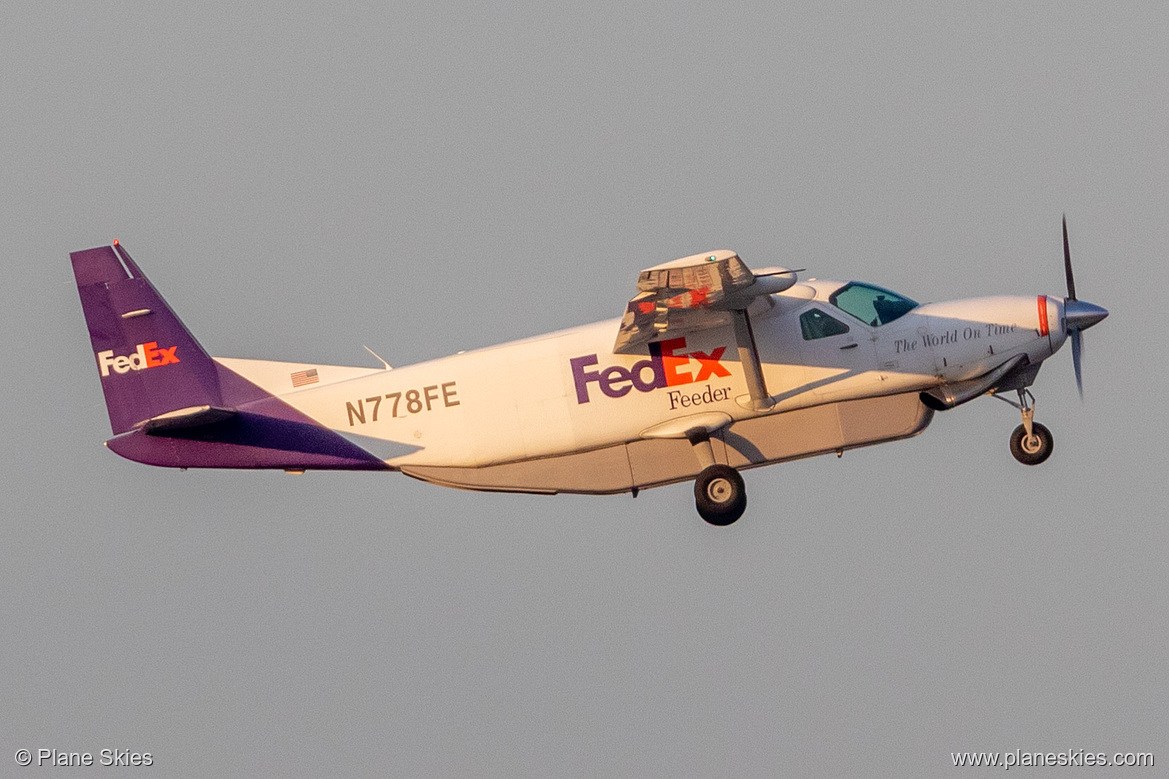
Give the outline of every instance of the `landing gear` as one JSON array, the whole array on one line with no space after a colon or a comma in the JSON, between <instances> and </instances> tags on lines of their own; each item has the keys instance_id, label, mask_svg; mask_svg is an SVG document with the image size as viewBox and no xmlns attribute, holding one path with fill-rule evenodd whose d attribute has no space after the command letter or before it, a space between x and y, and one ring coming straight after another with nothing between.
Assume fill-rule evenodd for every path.
<instances>
[{"instance_id":1,"label":"landing gear","mask_svg":"<svg viewBox=\"0 0 1169 779\"><path fill-rule=\"evenodd\" d=\"M734 468L721 464L714 464L706 467L697 477L694 488L697 511L704 520L715 526L724 526L732 524L742 516L746 507L746 494L743 479Z\"/></svg>"},{"instance_id":2,"label":"landing gear","mask_svg":"<svg viewBox=\"0 0 1169 779\"><path fill-rule=\"evenodd\" d=\"M1010 439L1010 451L1017 461L1026 465L1037 465L1045 461L1050 456L1053 446L1053 437L1049 429L1042 425L1033 421L1034 413L1034 398L1028 390L1021 387L1018 391L1019 402L1016 403L1000 396L995 396L1020 410L1023 422L1013 432Z\"/></svg>"},{"instance_id":3,"label":"landing gear","mask_svg":"<svg viewBox=\"0 0 1169 779\"><path fill-rule=\"evenodd\" d=\"M711 424L696 426L686 432L702 469L695 480L694 490L697 513L707 522L716 526L726 526L732 524L742 516L746 507L746 495L744 482L737 470L728 465L716 462L710 440L710 433L725 422L713 419Z\"/></svg>"},{"instance_id":4,"label":"landing gear","mask_svg":"<svg viewBox=\"0 0 1169 779\"><path fill-rule=\"evenodd\" d=\"M1043 425L1038 423L1031 423L1032 430L1029 435L1025 426L1021 424L1013 432L1010 439L1010 449L1013 456L1021 463L1028 465L1037 465L1046 460L1051 454L1053 443L1052 433Z\"/></svg>"},{"instance_id":5,"label":"landing gear","mask_svg":"<svg viewBox=\"0 0 1169 779\"><path fill-rule=\"evenodd\" d=\"M731 422L731 418L723 413L719 419L709 419L685 432L693 448L702 469L695 481L694 489L697 513L710 525L727 526L738 520L745 511L747 501L743 479L733 467L716 462L710 440L710 435ZM738 401L756 412L766 411L775 404L768 393L748 312L745 307L731 310L733 330L749 393L749 402Z\"/></svg>"}]
</instances>

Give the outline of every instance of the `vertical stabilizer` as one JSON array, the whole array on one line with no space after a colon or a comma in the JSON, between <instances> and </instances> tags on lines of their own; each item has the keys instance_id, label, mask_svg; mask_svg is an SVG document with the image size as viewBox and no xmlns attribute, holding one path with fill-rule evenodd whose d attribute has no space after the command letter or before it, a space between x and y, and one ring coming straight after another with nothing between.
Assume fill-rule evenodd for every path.
<instances>
[{"instance_id":1,"label":"vertical stabilizer","mask_svg":"<svg viewBox=\"0 0 1169 779\"><path fill-rule=\"evenodd\" d=\"M117 241L112 245L74 252L70 255L113 431L118 435L149 419L170 412L204 406L222 406L219 377L212 360Z\"/></svg>"}]
</instances>

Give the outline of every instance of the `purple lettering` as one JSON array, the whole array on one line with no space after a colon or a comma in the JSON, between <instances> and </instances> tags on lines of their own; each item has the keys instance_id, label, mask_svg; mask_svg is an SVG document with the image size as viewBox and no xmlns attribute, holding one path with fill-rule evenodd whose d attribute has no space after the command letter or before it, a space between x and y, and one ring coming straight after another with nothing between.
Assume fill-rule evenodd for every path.
<instances>
[{"instance_id":1,"label":"purple lettering","mask_svg":"<svg viewBox=\"0 0 1169 779\"><path fill-rule=\"evenodd\" d=\"M627 394L632 388L630 373L621 366L611 366L603 371L600 376L599 386L605 395L612 398L618 398ZM618 384L624 384L625 386L617 387Z\"/></svg>"},{"instance_id":2,"label":"purple lettering","mask_svg":"<svg viewBox=\"0 0 1169 779\"><path fill-rule=\"evenodd\" d=\"M660 349L659 353L650 359L639 361L630 368L630 374L633 385L639 392L648 392L657 388L665 387L665 377L660 354ZM651 378L648 382L643 380L643 372L648 368L651 372ZM656 343L650 345L652 351Z\"/></svg>"},{"instance_id":3,"label":"purple lettering","mask_svg":"<svg viewBox=\"0 0 1169 779\"><path fill-rule=\"evenodd\" d=\"M596 354L569 359L572 371L579 405L590 401L587 384L592 381L598 381L600 376L597 372L589 373L584 370L588 366L595 365L599 362Z\"/></svg>"}]
</instances>

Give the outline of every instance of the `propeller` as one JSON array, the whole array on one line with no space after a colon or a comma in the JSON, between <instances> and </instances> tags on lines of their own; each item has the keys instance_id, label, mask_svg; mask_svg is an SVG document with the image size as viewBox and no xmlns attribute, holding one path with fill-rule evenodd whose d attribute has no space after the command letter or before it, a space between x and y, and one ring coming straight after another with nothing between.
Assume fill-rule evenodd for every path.
<instances>
[{"instance_id":1,"label":"propeller","mask_svg":"<svg viewBox=\"0 0 1169 779\"><path fill-rule=\"evenodd\" d=\"M1062 224L1063 234L1064 264L1067 288L1067 296L1064 303L1065 329L1071 340L1073 364L1077 386L1081 399L1083 399L1082 375L1082 331L1101 321L1110 313L1102 307L1077 299L1071 262L1066 215L1065 213Z\"/></svg>"}]
</instances>

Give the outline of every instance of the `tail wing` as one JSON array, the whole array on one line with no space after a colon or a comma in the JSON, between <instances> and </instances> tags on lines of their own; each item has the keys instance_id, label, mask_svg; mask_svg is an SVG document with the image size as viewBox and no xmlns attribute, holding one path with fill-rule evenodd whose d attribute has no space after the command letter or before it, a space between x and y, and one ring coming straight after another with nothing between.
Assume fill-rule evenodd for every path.
<instances>
[{"instance_id":1,"label":"tail wing","mask_svg":"<svg viewBox=\"0 0 1169 779\"><path fill-rule=\"evenodd\" d=\"M182 410L194 412L202 407L219 408L224 404L215 363L140 270L123 247L117 244L71 253L71 260L113 431L116 435L134 429L153 419Z\"/></svg>"},{"instance_id":2,"label":"tail wing","mask_svg":"<svg viewBox=\"0 0 1169 779\"><path fill-rule=\"evenodd\" d=\"M322 469L387 469L387 464L210 357L121 246L116 243L70 254L114 436L106 445L121 456L143 463L175 467Z\"/></svg>"}]
</instances>

